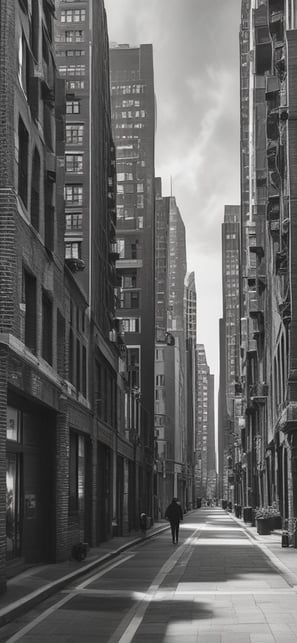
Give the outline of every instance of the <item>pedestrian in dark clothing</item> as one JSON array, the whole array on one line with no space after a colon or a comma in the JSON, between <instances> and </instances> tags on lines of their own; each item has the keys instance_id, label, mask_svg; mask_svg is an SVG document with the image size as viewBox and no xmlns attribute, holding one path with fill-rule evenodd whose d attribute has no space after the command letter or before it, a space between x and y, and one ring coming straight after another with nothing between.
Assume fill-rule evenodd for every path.
<instances>
[{"instance_id":1,"label":"pedestrian in dark clothing","mask_svg":"<svg viewBox=\"0 0 297 643\"><path fill-rule=\"evenodd\" d=\"M178 503L178 499L174 497L171 503L167 508L165 514L165 518L168 518L169 522L170 522L172 535L172 540L173 544L178 544L179 526L181 520L183 520L183 513L180 504Z\"/></svg>"}]
</instances>

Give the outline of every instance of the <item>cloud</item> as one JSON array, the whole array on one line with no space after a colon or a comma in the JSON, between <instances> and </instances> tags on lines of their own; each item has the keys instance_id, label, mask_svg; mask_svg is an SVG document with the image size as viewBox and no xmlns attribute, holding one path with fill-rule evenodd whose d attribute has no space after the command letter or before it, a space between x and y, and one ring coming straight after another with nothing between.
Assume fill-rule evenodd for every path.
<instances>
[{"instance_id":1,"label":"cloud","mask_svg":"<svg viewBox=\"0 0 297 643\"><path fill-rule=\"evenodd\" d=\"M109 29L110 40L135 44L153 42L155 85L157 104L156 175L162 177L164 195L170 194L170 176L173 176L173 191L186 227L187 238L188 270L195 270L198 295L198 340L205 343L208 361L218 380L218 318L221 313L221 227L225 204L235 204L239 202L240 173L239 154L239 48L240 0L142 0L105 0Z\"/></svg>"}]
</instances>

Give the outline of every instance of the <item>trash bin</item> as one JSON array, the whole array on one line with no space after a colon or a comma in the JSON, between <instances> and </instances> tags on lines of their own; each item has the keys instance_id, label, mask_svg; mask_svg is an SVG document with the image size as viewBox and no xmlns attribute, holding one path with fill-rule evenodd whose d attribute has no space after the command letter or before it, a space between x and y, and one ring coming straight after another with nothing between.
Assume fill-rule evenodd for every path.
<instances>
[{"instance_id":1,"label":"trash bin","mask_svg":"<svg viewBox=\"0 0 297 643\"><path fill-rule=\"evenodd\" d=\"M244 507L243 510L243 518L244 522L248 522L252 523L253 519L252 511L252 507Z\"/></svg>"},{"instance_id":2,"label":"trash bin","mask_svg":"<svg viewBox=\"0 0 297 643\"><path fill-rule=\"evenodd\" d=\"M289 547L289 534L287 530L283 530L282 535L281 541L281 545L284 549L284 547Z\"/></svg>"}]
</instances>

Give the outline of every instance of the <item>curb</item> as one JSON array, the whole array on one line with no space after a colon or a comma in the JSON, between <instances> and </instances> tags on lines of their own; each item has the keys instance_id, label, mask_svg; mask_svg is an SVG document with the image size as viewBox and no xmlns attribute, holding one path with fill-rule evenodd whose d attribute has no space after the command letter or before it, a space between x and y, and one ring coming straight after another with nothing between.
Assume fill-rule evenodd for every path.
<instances>
[{"instance_id":1,"label":"curb","mask_svg":"<svg viewBox=\"0 0 297 643\"><path fill-rule=\"evenodd\" d=\"M76 579L117 557L124 551L137 544L144 543L160 533L169 529L169 526L165 526L144 537L138 537L122 545L117 549L96 559L80 568L67 574L60 578L47 584L0 609L0 628L21 614L31 609L31 608L59 591Z\"/></svg>"},{"instance_id":2,"label":"curb","mask_svg":"<svg viewBox=\"0 0 297 643\"><path fill-rule=\"evenodd\" d=\"M277 568L277 569L288 585L297 591L297 575L289 570L289 569L274 553L270 551L269 547L264 543L260 541L259 537L242 521L231 514L234 521L243 528L244 528L248 535L250 539L254 541L255 543L267 557L272 565Z\"/></svg>"}]
</instances>

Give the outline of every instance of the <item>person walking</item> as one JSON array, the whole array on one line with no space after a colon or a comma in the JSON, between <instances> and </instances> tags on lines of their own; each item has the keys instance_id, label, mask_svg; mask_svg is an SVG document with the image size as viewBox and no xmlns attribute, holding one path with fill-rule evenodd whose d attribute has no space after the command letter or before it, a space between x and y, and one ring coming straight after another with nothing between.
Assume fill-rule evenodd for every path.
<instances>
[{"instance_id":1,"label":"person walking","mask_svg":"<svg viewBox=\"0 0 297 643\"><path fill-rule=\"evenodd\" d=\"M177 498L173 497L172 501L167 508L165 513L165 517L169 520L171 526L172 540L173 544L178 544L179 526L180 523L183 519L183 513L180 505Z\"/></svg>"}]
</instances>

